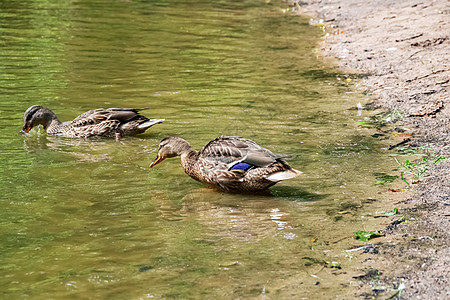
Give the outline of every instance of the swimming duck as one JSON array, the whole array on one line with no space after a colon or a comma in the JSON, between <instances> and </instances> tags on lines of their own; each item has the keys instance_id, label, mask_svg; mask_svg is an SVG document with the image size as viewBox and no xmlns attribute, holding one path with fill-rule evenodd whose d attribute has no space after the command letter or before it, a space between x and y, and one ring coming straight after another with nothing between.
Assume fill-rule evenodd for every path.
<instances>
[{"instance_id":1,"label":"swimming duck","mask_svg":"<svg viewBox=\"0 0 450 300\"><path fill-rule=\"evenodd\" d=\"M187 141L179 137L167 137L160 142L157 157L151 164L151 168L167 158L171 158L177 156L181 156L181 163L184 170L190 177L196 180L228 192L249 192L262 191L266 189L280 181L293 178L298 176L303 173L291 168L281 157L260 146L253 141L242 137L232 136L222 136L211 141L198 152L193 149Z\"/></svg>"},{"instance_id":2,"label":"swimming duck","mask_svg":"<svg viewBox=\"0 0 450 300\"><path fill-rule=\"evenodd\" d=\"M63 122L59 121L55 113L49 109L38 105L33 105L25 111L23 129L19 132L22 134L28 133L34 127L41 124L49 135L61 135L67 137L88 137L97 136L121 138L123 136L135 135L144 132L153 125L164 121L164 119L149 119L139 114L139 112L145 109L127 108L119 108L97 109L91 110L80 115L72 121Z\"/></svg>"}]
</instances>

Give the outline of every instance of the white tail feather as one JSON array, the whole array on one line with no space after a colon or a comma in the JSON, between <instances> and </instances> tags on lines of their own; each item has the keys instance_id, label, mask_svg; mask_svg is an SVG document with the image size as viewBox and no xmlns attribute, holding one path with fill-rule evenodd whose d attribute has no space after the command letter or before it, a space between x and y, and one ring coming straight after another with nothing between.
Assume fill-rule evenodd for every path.
<instances>
[{"instance_id":1,"label":"white tail feather","mask_svg":"<svg viewBox=\"0 0 450 300\"><path fill-rule=\"evenodd\" d=\"M150 120L146 122L139 125L138 128L141 129L148 128L158 123L160 123L166 120L164 119L150 119Z\"/></svg>"},{"instance_id":2,"label":"white tail feather","mask_svg":"<svg viewBox=\"0 0 450 300\"><path fill-rule=\"evenodd\" d=\"M265 178L271 181L276 182L288 179L294 178L302 174L303 172L293 169L291 169L291 170L279 172L273 174Z\"/></svg>"}]
</instances>

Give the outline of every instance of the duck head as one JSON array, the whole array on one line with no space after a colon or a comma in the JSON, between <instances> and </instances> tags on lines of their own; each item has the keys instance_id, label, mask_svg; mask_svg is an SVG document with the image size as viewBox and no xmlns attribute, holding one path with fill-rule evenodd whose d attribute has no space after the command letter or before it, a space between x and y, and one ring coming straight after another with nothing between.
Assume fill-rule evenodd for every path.
<instances>
[{"instance_id":1,"label":"duck head","mask_svg":"<svg viewBox=\"0 0 450 300\"><path fill-rule=\"evenodd\" d=\"M23 129L18 133L23 134L28 133L32 128L39 125L43 125L45 130L52 120L56 119L56 115L50 110L44 107L37 105L33 105L25 111L24 116L24 122Z\"/></svg>"},{"instance_id":2,"label":"duck head","mask_svg":"<svg viewBox=\"0 0 450 300\"><path fill-rule=\"evenodd\" d=\"M192 149L189 143L185 140L179 137L167 137L162 140L159 145L158 153L156 159L151 163L150 168L161 162L166 158L170 158L180 156L184 153L189 151Z\"/></svg>"}]
</instances>

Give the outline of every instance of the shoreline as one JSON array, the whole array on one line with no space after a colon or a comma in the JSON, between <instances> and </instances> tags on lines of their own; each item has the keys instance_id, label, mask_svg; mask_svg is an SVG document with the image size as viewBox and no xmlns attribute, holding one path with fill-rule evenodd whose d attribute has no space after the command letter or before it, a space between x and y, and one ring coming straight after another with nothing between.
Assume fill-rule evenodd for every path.
<instances>
[{"instance_id":1,"label":"shoreline","mask_svg":"<svg viewBox=\"0 0 450 300\"><path fill-rule=\"evenodd\" d=\"M322 19L330 34L323 41L321 52L326 57L333 57L344 72L362 74L361 87L369 96L375 106L400 115L398 123L392 122L406 132L403 144L422 149L424 157L444 157L437 163L428 165L428 176L421 179L419 183L407 185L407 189L412 192L393 196L402 214L411 221L387 227L383 232L397 242L393 245L380 244L378 253L369 264L372 275L360 279L354 295L364 298L376 298L385 299L389 297L408 299L443 299L449 297L450 236L448 232L448 219L450 215L450 82L449 50L450 46L450 4L445 1L422 2L418 1L362 0L309 0L301 3L302 13ZM382 284L400 291L396 296L376 288Z\"/></svg>"}]
</instances>

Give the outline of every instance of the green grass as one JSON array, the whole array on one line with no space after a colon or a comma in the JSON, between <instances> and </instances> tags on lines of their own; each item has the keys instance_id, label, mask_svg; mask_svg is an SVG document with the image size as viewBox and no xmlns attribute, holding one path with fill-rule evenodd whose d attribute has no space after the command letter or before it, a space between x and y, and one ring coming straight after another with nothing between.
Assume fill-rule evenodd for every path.
<instances>
[{"instance_id":1,"label":"green grass","mask_svg":"<svg viewBox=\"0 0 450 300\"><path fill-rule=\"evenodd\" d=\"M367 231L359 230L361 231L356 231L354 234L355 239L363 241L367 241L373 238L384 236L384 234L377 230L373 231Z\"/></svg>"},{"instance_id":2,"label":"green grass","mask_svg":"<svg viewBox=\"0 0 450 300\"><path fill-rule=\"evenodd\" d=\"M431 158L424 157L420 160L414 163L409 160L404 161L406 162L401 162L395 158L394 158L401 170L400 173L400 177L403 181L409 185L411 183L407 180L412 180L412 184L421 181L425 177L429 176L428 171L430 166L435 164L444 159L444 157L434 154L429 157Z\"/></svg>"}]
</instances>

